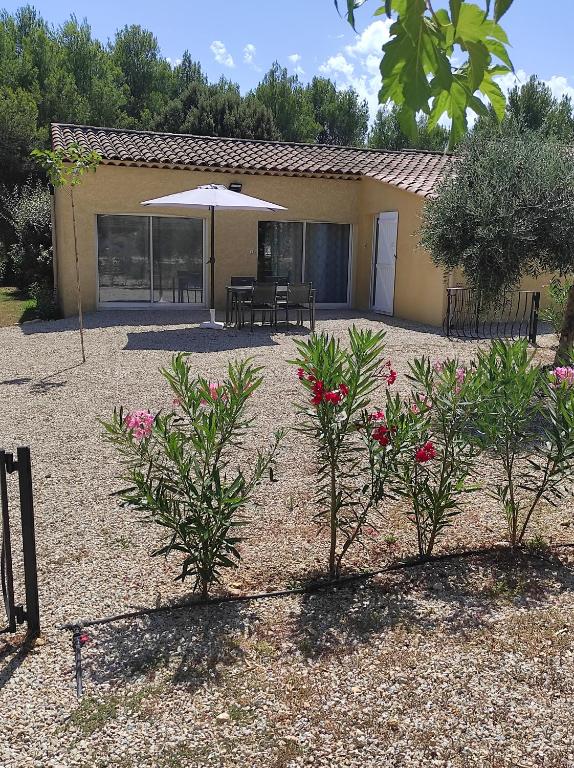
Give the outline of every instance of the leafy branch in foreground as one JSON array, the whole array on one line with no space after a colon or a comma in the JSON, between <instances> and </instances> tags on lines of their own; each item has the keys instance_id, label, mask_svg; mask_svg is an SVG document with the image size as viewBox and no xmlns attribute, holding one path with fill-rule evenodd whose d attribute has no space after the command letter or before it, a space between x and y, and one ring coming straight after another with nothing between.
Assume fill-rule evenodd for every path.
<instances>
[{"instance_id":1,"label":"leafy branch in foreground","mask_svg":"<svg viewBox=\"0 0 574 768\"><path fill-rule=\"evenodd\" d=\"M124 504L143 513L146 519L165 528L168 534L167 543L152 554L167 556L176 552L183 554L179 579L193 578L203 597L207 596L210 584L220 580L223 569L237 567L240 556L238 546L241 541L240 530L245 523L240 514L255 488L273 465L283 432L277 432L270 448L249 456L250 471L247 475L240 467L231 472L230 462L254 420L245 414L249 399L262 382L261 369L246 361L236 361L229 364L226 379L220 383L210 382L201 376L192 377L185 355L180 353L172 358L171 367L161 370L174 395L174 411L153 415L145 411L136 411L125 414L122 409L115 410L111 421L103 424L106 438L118 449L126 468L125 477L132 485L118 493Z\"/></svg>"},{"instance_id":2,"label":"leafy branch in foreground","mask_svg":"<svg viewBox=\"0 0 574 768\"><path fill-rule=\"evenodd\" d=\"M488 108L478 94L488 101L499 120L504 117L505 97L495 78L514 70L506 47L509 43L506 33L498 22L511 6L514 0L495 0L492 14L490 0L486 0L486 9L466 0L450 0L448 10L444 8L435 9L429 0L386 0L375 12L375 16L385 15L394 20L390 28L390 40L384 45L381 64L382 86L379 96L380 103L393 102L399 108L398 115L403 131L413 138L417 132L417 113L421 112L429 117L428 129L432 130L445 113L451 120L450 147L454 146L467 130L467 111L471 108L477 115L488 115ZM346 0L346 17L355 30L355 12L367 0ZM333 0L339 10L339 0Z\"/></svg>"}]
</instances>

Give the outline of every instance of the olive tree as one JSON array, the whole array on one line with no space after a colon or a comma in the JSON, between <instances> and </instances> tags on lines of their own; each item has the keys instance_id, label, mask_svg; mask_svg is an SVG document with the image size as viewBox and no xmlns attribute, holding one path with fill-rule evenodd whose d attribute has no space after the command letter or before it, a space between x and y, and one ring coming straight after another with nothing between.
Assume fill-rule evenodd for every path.
<instances>
[{"instance_id":1,"label":"olive tree","mask_svg":"<svg viewBox=\"0 0 574 768\"><path fill-rule=\"evenodd\" d=\"M421 230L421 243L430 253L435 263L449 270L462 269L469 286L480 290L488 301L505 291L517 287L523 277L551 273L565 275L574 271L574 156L570 148L554 139L546 139L535 133L500 132L494 136L474 135L466 141L437 188L437 196L425 204ZM574 341L574 287L569 292L556 361L567 360Z\"/></svg>"}]
</instances>

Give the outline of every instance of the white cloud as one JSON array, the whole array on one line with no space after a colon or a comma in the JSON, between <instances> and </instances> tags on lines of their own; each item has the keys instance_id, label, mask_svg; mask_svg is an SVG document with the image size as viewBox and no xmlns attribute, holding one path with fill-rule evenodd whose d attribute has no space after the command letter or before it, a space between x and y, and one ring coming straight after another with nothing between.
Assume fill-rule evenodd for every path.
<instances>
[{"instance_id":1,"label":"white cloud","mask_svg":"<svg viewBox=\"0 0 574 768\"><path fill-rule=\"evenodd\" d=\"M295 53L288 56L288 60L292 62L293 64L297 64L301 59L302 58L300 54L296 53Z\"/></svg>"},{"instance_id":2,"label":"white cloud","mask_svg":"<svg viewBox=\"0 0 574 768\"><path fill-rule=\"evenodd\" d=\"M211 43L210 48L216 61L224 66L231 68L235 66L233 58L222 41L216 40Z\"/></svg>"},{"instance_id":3,"label":"white cloud","mask_svg":"<svg viewBox=\"0 0 574 768\"><path fill-rule=\"evenodd\" d=\"M389 29L392 22L386 19L374 21L364 29L362 33L356 36L353 43L345 46L342 50L329 58L318 68L320 72L334 78L340 88L346 88L353 87L362 99L367 99L371 116L373 119L378 108L378 95L381 85L381 77L379 68L382 55L382 47L389 39Z\"/></svg>"},{"instance_id":4,"label":"white cloud","mask_svg":"<svg viewBox=\"0 0 574 768\"><path fill-rule=\"evenodd\" d=\"M324 74L331 75L342 74L348 79L352 79L354 72L354 65L348 61L342 53L340 53L331 57L325 62L319 66L319 71Z\"/></svg>"},{"instance_id":5,"label":"white cloud","mask_svg":"<svg viewBox=\"0 0 574 768\"><path fill-rule=\"evenodd\" d=\"M295 75L296 74L300 76L301 76L305 74L305 70L300 66L299 65L294 68Z\"/></svg>"},{"instance_id":6,"label":"white cloud","mask_svg":"<svg viewBox=\"0 0 574 768\"><path fill-rule=\"evenodd\" d=\"M249 64L253 64L256 52L256 48L254 44L248 43L243 50L243 59L245 63Z\"/></svg>"},{"instance_id":7,"label":"white cloud","mask_svg":"<svg viewBox=\"0 0 574 768\"><path fill-rule=\"evenodd\" d=\"M559 99L563 96L568 96L574 100L574 86L570 84L565 76L559 75L552 75L548 80L540 80L549 87L554 97ZM508 93L515 85L522 86L529 80L530 75L523 69L518 69L515 74L508 73L496 79L504 92Z\"/></svg>"}]
</instances>

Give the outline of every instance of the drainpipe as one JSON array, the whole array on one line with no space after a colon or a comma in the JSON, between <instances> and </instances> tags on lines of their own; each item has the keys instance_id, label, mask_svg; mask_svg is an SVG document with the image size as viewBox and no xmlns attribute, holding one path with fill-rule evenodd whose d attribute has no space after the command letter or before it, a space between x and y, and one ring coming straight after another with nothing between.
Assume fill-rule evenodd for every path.
<instances>
[{"instance_id":1,"label":"drainpipe","mask_svg":"<svg viewBox=\"0 0 574 768\"><path fill-rule=\"evenodd\" d=\"M56 220L55 190L53 185L49 183L49 189L51 200L51 229L52 241L53 263L53 282L54 292L59 306L58 283L57 241Z\"/></svg>"}]
</instances>

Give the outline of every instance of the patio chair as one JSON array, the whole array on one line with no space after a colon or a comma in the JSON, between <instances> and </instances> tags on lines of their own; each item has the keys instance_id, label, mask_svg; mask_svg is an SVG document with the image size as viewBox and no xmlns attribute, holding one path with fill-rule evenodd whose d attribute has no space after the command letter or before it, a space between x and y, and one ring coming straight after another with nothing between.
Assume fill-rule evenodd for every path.
<instances>
[{"instance_id":1,"label":"patio chair","mask_svg":"<svg viewBox=\"0 0 574 768\"><path fill-rule=\"evenodd\" d=\"M250 314L250 328L252 332L257 311L261 313L261 323L264 324L266 314L269 313L269 322L277 328L277 303L276 299L277 287L275 283L255 283L252 293L250 298L242 302L241 311L249 310ZM241 318L241 325L243 322L243 318Z\"/></svg>"},{"instance_id":2,"label":"patio chair","mask_svg":"<svg viewBox=\"0 0 574 768\"><path fill-rule=\"evenodd\" d=\"M203 294L202 275L193 272L183 271L178 271L177 276L173 278L172 283L173 303L201 303L203 300ZM193 295L193 302L191 298Z\"/></svg>"},{"instance_id":3,"label":"patio chair","mask_svg":"<svg viewBox=\"0 0 574 768\"><path fill-rule=\"evenodd\" d=\"M257 279L252 276L231 276L230 281L230 286L235 287L247 287L252 286L256 283ZM229 321L233 321L233 317L237 317L237 323L239 324L242 319L238 317L239 313L240 297L235 293L231 292L229 312Z\"/></svg>"},{"instance_id":4,"label":"patio chair","mask_svg":"<svg viewBox=\"0 0 574 768\"><path fill-rule=\"evenodd\" d=\"M295 310L298 325L303 325L303 317L304 313L308 314L311 332L315 326L315 293L312 287L312 283L288 284L286 298L279 306L280 311L285 311L285 317L287 324L289 321L289 310Z\"/></svg>"}]
</instances>

